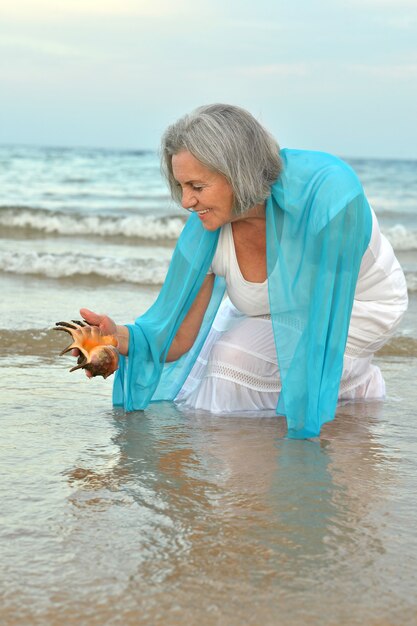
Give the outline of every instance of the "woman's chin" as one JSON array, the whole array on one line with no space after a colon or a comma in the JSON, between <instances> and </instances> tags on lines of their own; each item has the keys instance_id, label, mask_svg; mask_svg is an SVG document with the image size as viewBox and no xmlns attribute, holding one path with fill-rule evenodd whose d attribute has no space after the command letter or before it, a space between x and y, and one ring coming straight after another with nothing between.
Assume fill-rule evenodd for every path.
<instances>
[{"instance_id":1,"label":"woman's chin","mask_svg":"<svg viewBox=\"0 0 417 626\"><path fill-rule=\"evenodd\" d=\"M225 222L208 213L200 217L200 219L204 228L209 231L215 231L217 230L224 225Z\"/></svg>"},{"instance_id":2,"label":"woman's chin","mask_svg":"<svg viewBox=\"0 0 417 626\"><path fill-rule=\"evenodd\" d=\"M202 224L204 228L205 229L209 231L215 231L219 229L221 225L217 223L212 223L206 222L208 223L203 222L203 224Z\"/></svg>"}]
</instances>

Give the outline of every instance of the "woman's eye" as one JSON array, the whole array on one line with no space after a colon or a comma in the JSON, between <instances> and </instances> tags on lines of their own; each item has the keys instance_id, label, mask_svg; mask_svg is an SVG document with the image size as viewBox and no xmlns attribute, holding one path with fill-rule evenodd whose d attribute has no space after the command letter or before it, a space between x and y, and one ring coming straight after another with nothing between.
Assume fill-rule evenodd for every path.
<instances>
[{"instance_id":1,"label":"woman's eye","mask_svg":"<svg viewBox=\"0 0 417 626\"><path fill-rule=\"evenodd\" d=\"M200 191L204 188L200 186L193 185L192 188L195 191Z\"/></svg>"}]
</instances>

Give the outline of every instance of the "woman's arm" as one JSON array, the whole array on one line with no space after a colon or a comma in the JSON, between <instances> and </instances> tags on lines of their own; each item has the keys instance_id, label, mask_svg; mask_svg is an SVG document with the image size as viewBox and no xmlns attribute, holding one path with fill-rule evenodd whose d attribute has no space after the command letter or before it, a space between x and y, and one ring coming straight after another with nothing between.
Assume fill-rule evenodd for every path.
<instances>
[{"instance_id":1,"label":"woman's arm","mask_svg":"<svg viewBox=\"0 0 417 626\"><path fill-rule=\"evenodd\" d=\"M188 313L174 338L166 358L167 362L174 361L178 359L189 350L190 350L198 334L208 305L212 294L214 279L214 274L207 275L199 292ZM101 333L107 335L111 334L116 336L118 341L118 350L123 356L128 356L129 340L129 331L127 327L123 325L118 325L108 316L95 313L87 309L83 308L80 312L83 318L90 324L98 327ZM78 357L78 351L73 355Z\"/></svg>"},{"instance_id":2,"label":"woman's arm","mask_svg":"<svg viewBox=\"0 0 417 626\"><path fill-rule=\"evenodd\" d=\"M167 355L166 362L174 361L178 359L184 354L190 350L194 343L199 331L212 294L215 274L207 275L199 292L183 322L179 328L174 338Z\"/></svg>"},{"instance_id":3,"label":"woman's arm","mask_svg":"<svg viewBox=\"0 0 417 626\"><path fill-rule=\"evenodd\" d=\"M129 332L127 327L123 325L116 325L116 334L118 342L118 349L120 353L125 356L129 355L128 354L129 340Z\"/></svg>"}]
</instances>

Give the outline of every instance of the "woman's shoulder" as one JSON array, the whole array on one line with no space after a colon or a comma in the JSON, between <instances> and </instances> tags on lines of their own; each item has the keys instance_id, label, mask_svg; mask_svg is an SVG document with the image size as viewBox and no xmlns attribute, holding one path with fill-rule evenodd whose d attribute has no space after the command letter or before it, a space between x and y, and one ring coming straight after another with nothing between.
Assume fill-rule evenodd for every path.
<instances>
[{"instance_id":1,"label":"woman's shoulder","mask_svg":"<svg viewBox=\"0 0 417 626\"><path fill-rule=\"evenodd\" d=\"M358 178L352 167L345 161L339 157L326 152L298 149L291 149L285 148L280 151L280 155L283 163L283 177L285 181L285 176L292 178L293 184L296 177L300 177L303 181L316 177L325 172L325 177L322 182L330 177L334 177L340 179L346 179L351 183L355 183L360 185Z\"/></svg>"},{"instance_id":2,"label":"woman's shoulder","mask_svg":"<svg viewBox=\"0 0 417 626\"><path fill-rule=\"evenodd\" d=\"M271 194L282 209L298 220L303 218L308 210L313 217L310 222L313 231L317 232L335 215L356 197L363 196L363 188L354 170L343 160L333 155L324 152L290 149L282 149L281 154L283 169L281 175L271 189Z\"/></svg>"}]
</instances>

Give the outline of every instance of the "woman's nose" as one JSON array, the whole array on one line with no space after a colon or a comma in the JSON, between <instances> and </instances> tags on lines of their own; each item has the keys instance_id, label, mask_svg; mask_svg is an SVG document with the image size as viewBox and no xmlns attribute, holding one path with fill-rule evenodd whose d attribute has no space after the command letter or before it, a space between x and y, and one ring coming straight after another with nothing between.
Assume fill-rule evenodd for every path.
<instances>
[{"instance_id":1,"label":"woman's nose","mask_svg":"<svg viewBox=\"0 0 417 626\"><path fill-rule=\"evenodd\" d=\"M195 196L191 190L184 189L182 193L182 198L181 203L183 208L187 209L192 208L197 204L197 200Z\"/></svg>"}]
</instances>

